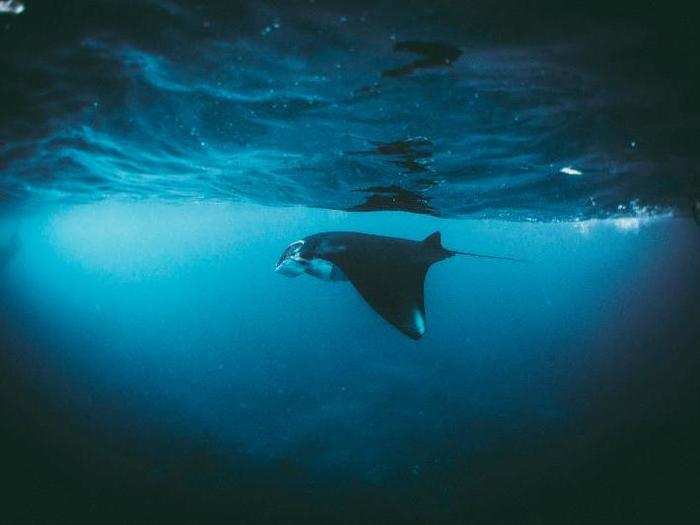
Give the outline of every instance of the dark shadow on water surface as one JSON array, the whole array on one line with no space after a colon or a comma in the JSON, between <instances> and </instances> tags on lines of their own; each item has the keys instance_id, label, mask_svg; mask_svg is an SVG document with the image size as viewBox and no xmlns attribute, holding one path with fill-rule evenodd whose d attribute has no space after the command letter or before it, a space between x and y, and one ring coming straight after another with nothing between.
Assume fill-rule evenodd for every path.
<instances>
[{"instance_id":1,"label":"dark shadow on water surface","mask_svg":"<svg viewBox=\"0 0 700 525\"><path fill-rule=\"evenodd\" d=\"M584 7L546 2L536 5L507 1L495 7L483 2L413 2L400 6L360 3L192 2L174 0L132 2L128 8L112 2L36 2L20 15L3 17L0 98L0 201L27 202L35 195L66 195L90 200L106 194L224 199L243 198L270 205L294 204L343 210L353 199L352 190L362 186L398 184L412 191L416 188L395 178L397 168L402 174L439 173L444 191L431 204L443 216L469 216L474 194L488 194L494 198L482 208L493 218L560 220L617 215L617 207L637 201L641 209L689 214L687 195L698 188L698 72L695 59L700 48L692 17L677 17L673 10L644 4L595 2ZM568 167L599 186L595 211L551 192L534 203L530 194L515 200L519 186ZM363 137L386 162L343 162L337 152L364 146L345 147L349 137ZM541 218L519 212L544 208ZM420 144L411 138L427 137L436 146ZM406 63L392 68L406 54ZM502 209L503 202L520 209Z\"/></svg>"},{"instance_id":2,"label":"dark shadow on water surface","mask_svg":"<svg viewBox=\"0 0 700 525\"><path fill-rule=\"evenodd\" d=\"M354 191L370 194L363 203L355 205L349 208L348 211L404 211L412 213L440 216L439 212L431 207L428 198L420 194L405 189L395 185L383 187L371 187Z\"/></svg>"}]
</instances>

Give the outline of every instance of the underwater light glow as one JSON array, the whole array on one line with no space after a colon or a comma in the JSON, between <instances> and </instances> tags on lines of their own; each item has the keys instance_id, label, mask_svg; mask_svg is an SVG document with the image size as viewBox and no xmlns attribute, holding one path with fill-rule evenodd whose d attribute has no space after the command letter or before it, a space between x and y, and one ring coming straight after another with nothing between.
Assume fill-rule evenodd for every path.
<instances>
[{"instance_id":1,"label":"underwater light glow","mask_svg":"<svg viewBox=\"0 0 700 525\"><path fill-rule=\"evenodd\" d=\"M73 206L54 215L47 226L47 237L59 254L68 259L95 270L121 276L150 275L170 275L182 270L183 266L205 257L233 249L236 243L244 242L252 212L236 214L236 221L232 217L231 210L234 205L229 203L206 203L194 202L177 204L153 200L145 202L132 201L106 200L96 203Z\"/></svg>"},{"instance_id":2,"label":"underwater light glow","mask_svg":"<svg viewBox=\"0 0 700 525\"><path fill-rule=\"evenodd\" d=\"M0 14L5 13L18 15L25 11L25 5L17 0L0 0Z\"/></svg>"},{"instance_id":3,"label":"underwater light glow","mask_svg":"<svg viewBox=\"0 0 700 525\"><path fill-rule=\"evenodd\" d=\"M638 230L641 224L642 225L644 220L650 220L637 217L625 217L623 218L613 219L613 225L620 230L627 231L634 230Z\"/></svg>"},{"instance_id":4,"label":"underwater light glow","mask_svg":"<svg viewBox=\"0 0 700 525\"><path fill-rule=\"evenodd\" d=\"M582 172L569 166L568 166L561 169L560 172L564 174L571 175L582 175Z\"/></svg>"}]
</instances>

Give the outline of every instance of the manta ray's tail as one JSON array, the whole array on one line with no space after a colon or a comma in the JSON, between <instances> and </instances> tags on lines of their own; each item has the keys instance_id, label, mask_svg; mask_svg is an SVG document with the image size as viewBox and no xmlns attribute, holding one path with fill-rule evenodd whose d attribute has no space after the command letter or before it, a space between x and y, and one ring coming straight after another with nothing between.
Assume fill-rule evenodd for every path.
<instances>
[{"instance_id":1,"label":"manta ray's tail","mask_svg":"<svg viewBox=\"0 0 700 525\"><path fill-rule=\"evenodd\" d=\"M515 258L502 256L496 256L486 255L468 252L457 251L453 250L448 250L454 255L461 255L473 257L493 259L510 261L517 262L527 262L526 260L522 259Z\"/></svg>"},{"instance_id":2,"label":"manta ray's tail","mask_svg":"<svg viewBox=\"0 0 700 525\"><path fill-rule=\"evenodd\" d=\"M443 258L455 255L459 255L482 258L513 261L514 262L526 262L525 260L511 257L486 255L447 249L442 246L440 231L437 231L430 235L423 241L426 245L438 250L442 250L445 254Z\"/></svg>"}]
</instances>

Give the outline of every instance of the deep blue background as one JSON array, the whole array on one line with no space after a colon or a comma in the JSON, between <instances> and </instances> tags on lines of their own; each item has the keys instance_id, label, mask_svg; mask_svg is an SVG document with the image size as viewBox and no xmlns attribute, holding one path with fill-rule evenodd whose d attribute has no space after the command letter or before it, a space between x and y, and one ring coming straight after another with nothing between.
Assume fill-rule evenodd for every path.
<instances>
[{"instance_id":1,"label":"deep blue background","mask_svg":"<svg viewBox=\"0 0 700 525\"><path fill-rule=\"evenodd\" d=\"M675 513L693 513L697 431L698 227L690 221L663 217L559 224L435 219L398 213L356 214L221 204L105 201L27 213L4 222L3 233L17 229L23 243L2 274L4 450L8 451L18 515L28 519L122 516L130 519L227 517L260 520L298 519L420 521L592 519L646 517L673 503ZM306 276L291 280L273 273L274 262L287 243L309 233L340 228L417 238L440 228L446 246L527 258L526 264L455 258L433 266L426 282L428 332L421 342L411 341L380 319L347 283L325 283Z\"/></svg>"}]
</instances>

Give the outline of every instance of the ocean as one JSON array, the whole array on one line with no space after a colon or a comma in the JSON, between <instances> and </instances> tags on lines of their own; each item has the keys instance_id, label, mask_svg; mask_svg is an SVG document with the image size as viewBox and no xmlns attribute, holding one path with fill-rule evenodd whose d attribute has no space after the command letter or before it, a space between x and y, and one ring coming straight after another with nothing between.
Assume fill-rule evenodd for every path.
<instances>
[{"instance_id":1,"label":"ocean","mask_svg":"<svg viewBox=\"0 0 700 525\"><path fill-rule=\"evenodd\" d=\"M514 523L693 522L700 514L698 503L700 367L700 110L697 99L699 43L692 17L651 4L585 5L438 2L41 1L0 2L0 444L4 477L3 523ZM522 259L518 262L457 256L431 264L424 282L425 333L414 341L381 316L356 281L325 282L306 274L292 280L274 271L281 254L295 240L337 230L421 241L437 230L447 249Z\"/></svg>"}]
</instances>

